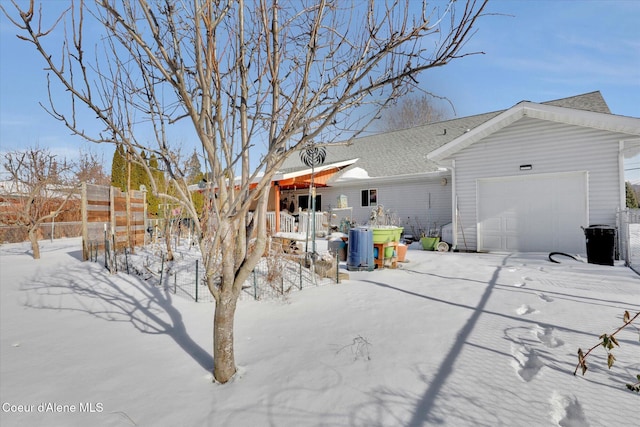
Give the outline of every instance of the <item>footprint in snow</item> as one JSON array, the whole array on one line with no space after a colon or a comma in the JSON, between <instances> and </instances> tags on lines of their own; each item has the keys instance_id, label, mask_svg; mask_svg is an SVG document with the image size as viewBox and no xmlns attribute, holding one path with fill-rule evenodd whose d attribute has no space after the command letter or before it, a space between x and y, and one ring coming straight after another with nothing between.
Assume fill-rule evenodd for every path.
<instances>
[{"instance_id":1,"label":"footprint in snow","mask_svg":"<svg viewBox=\"0 0 640 427\"><path fill-rule=\"evenodd\" d=\"M521 281L519 282L514 283L513 287L525 287L527 282L532 280L530 277L526 276L522 276Z\"/></svg>"},{"instance_id":2,"label":"footprint in snow","mask_svg":"<svg viewBox=\"0 0 640 427\"><path fill-rule=\"evenodd\" d=\"M534 334L541 343L550 348L554 348L562 346L564 343L564 341L554 336L554 329L551 327L543 327L537 324L533 329Z\"/></svg>"},{"instance_id":3,"label":"footprint in snow","mask_svg":"<svg viewBox=\"0 0 640 427\"><path fill-rule=\"evenodd\" d=\"M538 295L540 299L546 302L550 302L554 301L553 298L550 297L542 293L538 294Z\"/></svg>"},{"instance_id":4,"label":"footprint in snow","mask_svg":"<svg viewBox=\"0 0 640 427\"><path fill-rule=\"evenodd\" d=\"M536 313L539 311L535 309L529 306L529 305L524 304L522 305L516 309L516 313L519 315L525 315L529 314Z\"/></svg>"},{"instance_id":5,"label":"footprint in snow","mask_svg":"<svg viewBox=\"0 0 640 427\"><path fill-rule=\"evenodd\" d=\"M512 364L518 374L524 381L529 382L534 379L540 370L545 365L534 351L526 347L512 344L511 352L514 358Z\"/></svg>"},{"instance_id":6,"label":"footprint in snow","mask_svg":"<svg viewBox=\"0 0 640 427\"><path fill-rule=\"evenodd\" d=\"M560 427L588 427L589 425L584 414L581 404L575 396L562 395L555 391L554 392L550 400L551 408L552 406L551 415L554 424Z\"/></svg>"}]
</instances>

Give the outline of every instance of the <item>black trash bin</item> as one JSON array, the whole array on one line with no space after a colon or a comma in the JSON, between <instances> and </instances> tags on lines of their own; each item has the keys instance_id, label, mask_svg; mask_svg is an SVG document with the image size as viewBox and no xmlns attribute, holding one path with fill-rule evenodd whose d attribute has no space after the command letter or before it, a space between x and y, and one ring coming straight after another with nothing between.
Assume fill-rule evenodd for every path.
<instances>
[{"instance_id":1,"label":"black trash bin","mask_svg":"<svg viewBox=\"0 0 640 427\"><path fill-rule=\"evenodd\" d=\"M614 266L615 240L616 228L606 225L591 225L585 228L584 229L586 240L586 244L588 263Z\"/></svg>"}]
</instances>

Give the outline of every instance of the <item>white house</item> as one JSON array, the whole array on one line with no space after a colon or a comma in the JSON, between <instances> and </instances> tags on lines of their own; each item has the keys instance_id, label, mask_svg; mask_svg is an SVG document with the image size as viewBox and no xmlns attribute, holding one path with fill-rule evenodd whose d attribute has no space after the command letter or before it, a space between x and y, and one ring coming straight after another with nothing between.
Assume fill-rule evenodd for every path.
<instances>
[{"instance_id":1,"label":"white house","mask_svg":"<svg viewBox=\"0 0 640 427\"><path fill-rule=\"evenodd\" d=\"M452 243L459 250L482 251L561 251L571 253L585 253L585 238L581 228L593 224L615 225L617 211L625 207L623 157L640 144L640 119L613 115L598 91L542 103L522 102L507 110L450 120L408 129L356 139L352 144L327 147L326 165L348 161L353 163L324 182L318 190L316 210L335 211L340 195L346 196L353 219L360 224L366 223L373 207L379 205L392 212L407 234L428 232L450 223L453 230ZM282 190L282 197L294 202L295 207L307 207L308 190L292 187ZM305 168L294 155L284 165L283 172L291 173Z\"/></svg>"},{"instance_id":2,"label":"white house","mask_svg":"<svg viewBox=\"0 0 640 427\"><path fill-rule=\"evenodd\" d=\"M522 102L430 153L427 157L452 169L452 184L454 244L459 247L464 238L465 248L481 251L520 251L524 252L559 251L570 253L585 253L585 238L582 228L592 224L616 225L617 212L625 207L623 158L626 149L636 147L640 141L640 119L558 106Z\"/></svg>"}]
</instances>

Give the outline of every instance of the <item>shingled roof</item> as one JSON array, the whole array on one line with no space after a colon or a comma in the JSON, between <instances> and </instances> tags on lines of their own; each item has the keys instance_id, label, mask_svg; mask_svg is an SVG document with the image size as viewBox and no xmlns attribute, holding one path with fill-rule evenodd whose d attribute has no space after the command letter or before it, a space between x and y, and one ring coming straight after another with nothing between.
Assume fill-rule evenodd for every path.
<instances>
[{"instance_id":1,"label":"shingled roof","mask_svg":"<svg viewBox=\"0 0 640 427\"><path fill-rule=\"evenodd\" d=\"M329 164L358 158L357 162L348 169L357 167L365 170L371 178L385 177L438 171L439 165L426 158L429 153L507 110L493 112L432 123L417 127L358 138L348 145L339 145L327 146L325 164ZM600 92L596 91L589 93L541 103L556 106L591 111L610 114L610 110ZM299 157L294 155L289 157L280 172L289 172L308 168L300 162Z\"/></svg>"}]
</instances>

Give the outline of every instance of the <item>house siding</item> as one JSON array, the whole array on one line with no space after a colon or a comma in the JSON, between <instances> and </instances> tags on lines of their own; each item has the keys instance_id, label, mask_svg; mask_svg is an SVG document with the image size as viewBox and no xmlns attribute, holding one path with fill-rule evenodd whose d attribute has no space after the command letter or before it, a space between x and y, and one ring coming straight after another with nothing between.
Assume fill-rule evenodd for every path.
<instances>
[{"instance_id":1,"label":"house siding","mask_svg":"<svg viewBox=\"0 0 640 427\"><path fill-rule=\"evenodd\" d=\"M477 203L476 196L477 182L479 178L518 176L537 174L578 171L588 171L588 215L590 224L603 224L616 225L616 212L620 205L619 141L625 139L625 135L605 131L524 117L512 124L452 156L455 161L456 185L458 207L457 248L465 250L477 250ZM519 165L532 164L532 170L522 172Z\"/></svg>"},{"instance_id":2,"label":"house siding","mask_svg":"<svg viewBox=\"0 0 640 427\"><path fill-rule=\"evenodd\" d=\"M412 177L405 180L395 180L391 182L379 182L375 180L359 180L355 182L340 182L331 187L317 188L317 194L321 195L321 210L328 212L337 206L338 196L343 195L347 196L348 205L353 209L352 219L359 225L364 225L368 223L373 207L361 207L361 190L377 188L377 196L378 204L384 206L385 211L389 211L397 220L397 225L404 227L404 233L419 236L420 232L428 232L429 228L439 231L442 226L451 222L451 177L447 175L430 178L418 178ZM442 182L443 177L448 180L445 186ZM308 194L304 191L297 191L296 194Z\"/></svg>"}]
</instances>

